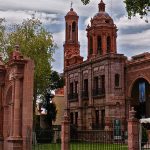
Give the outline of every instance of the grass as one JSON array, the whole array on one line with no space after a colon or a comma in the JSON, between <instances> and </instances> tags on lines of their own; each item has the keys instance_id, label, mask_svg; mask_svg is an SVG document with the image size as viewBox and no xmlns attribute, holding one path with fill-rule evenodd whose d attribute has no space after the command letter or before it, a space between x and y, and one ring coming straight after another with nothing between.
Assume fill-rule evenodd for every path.
<instances>
[{"instance_id":1,"label":"grass","mask_svg":"<svg viewBox=\"0 0 150 150\"><path fill-rule=\"evenodd\" d=\"M71 143L70 146L70 150L128 150L127 145L123 144L108 144L92 143ZM33 150L61 150L61 144L39 144L35 145L32 149Z\"/></svg>"}]
</instances>

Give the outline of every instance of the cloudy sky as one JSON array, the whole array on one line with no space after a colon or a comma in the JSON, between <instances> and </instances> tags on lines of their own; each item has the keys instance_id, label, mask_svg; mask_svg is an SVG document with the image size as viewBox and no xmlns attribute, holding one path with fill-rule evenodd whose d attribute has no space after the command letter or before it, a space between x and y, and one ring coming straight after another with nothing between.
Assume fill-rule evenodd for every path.
<instances>
[{"instance_id":1,"label":"cloudy sky","mask_svg":"<svg viewBox=\"0 0 150 150\"><path fill-rule=\"evenodd\" d=\"M54 55L55 61L53 64L53 69L63 73L63 45L65 34L65 24L64 17L69 10L70 10L70 6L71 0L27 0L23 1L19 0L0 0L0 18L5 18L9 24L17 23L21 23L23 19L31 18L34 13L36 17L40 18L40 19L48 30L53 34L54 40L58 47ZM106 10L114 20L114 21L118 28L118 32L117 45L118 53L122 53L129 57L144 52L150 52L150 16L146 17L142 19L138 16L128 20L127 15L123 1L124 0L103 0L106 4ZM82 55L86 60L87 54L87 45L86 30L85 32L86 27L90 22L90 18L96 14L98 10L98 4L100 0L91 0L90 4L85 6L78 0L72 0L74 9L78 14L80 18L79 21L79 39L81 46L80 50ZM148 19L149 23L145 23L145 19Z\"/></svg>"}]
</instances>

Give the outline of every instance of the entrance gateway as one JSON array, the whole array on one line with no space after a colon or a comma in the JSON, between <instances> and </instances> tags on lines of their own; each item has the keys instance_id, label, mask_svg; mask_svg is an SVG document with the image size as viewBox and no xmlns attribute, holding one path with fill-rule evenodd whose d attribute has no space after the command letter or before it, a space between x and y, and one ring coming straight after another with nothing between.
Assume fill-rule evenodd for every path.
<instances>
[{"instance_id":1,"label":"entrance gateway","mask_svg":"<svg viewBox=\"0 0 150 150\"><path fill-rule=\"evenodd\" d=\"M31 150L32 138L32 127L33 115L32 117L33 111L32 112L33 103L33 81L34 69L34 65L33 61L27 58L24 58L19 51L19 47L20 46L16 45L14 50L9 58L9 61L5 64L7 65L4 64L2 58L0 58L0 150Z\"/></svg>"}]
</instances>

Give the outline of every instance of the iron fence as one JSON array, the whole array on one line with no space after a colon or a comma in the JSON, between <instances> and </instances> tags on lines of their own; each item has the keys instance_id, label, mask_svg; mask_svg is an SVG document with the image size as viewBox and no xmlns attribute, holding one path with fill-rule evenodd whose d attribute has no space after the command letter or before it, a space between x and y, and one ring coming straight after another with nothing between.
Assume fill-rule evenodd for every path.
<instances>
[{"instance_id":1,"label":"iron fence","mask_svg":"<svg viewBox=\"0 0 150 150\"><path fill-rule=\"evenodd\" d=\"M105 89L103 88L96 88L98 89L93 89L93 97L98 97L105 96Z\"/></svg>"},{"instance_id":2,"label":"iron fence","mask_svg":"<svg viewBox=\"0 0 150 150\"><path fill-rule=\"evenodd\" d=\"M127 150L128 148L127 144L127 140L125 138L123 133L122 132L122 136L114 136L114 135L113 131L95 130L92 130L88 131L78 131L73 135L71 136L70 149L71 150Z\"/></svg>"},{"instance_id":3,"label":"iron fence","mask_svg":"<svg viewBox=\"0 0 150 150\"><path fill-rule=\"evenodd\" d=\"M145 124L146 123L142 124L141 123L140 128L139 138L140 144L140 150L150 150L150 124L149 123Z\"/></svg>"},{"instance_id":4,"label":"iron fence","mask_svg":"<svg viewBox=\"0 0 150 150\"><path fill-rule=\"evenodd\" d=\"M48 130L44 129L36 130L35 133L35 140L33 140L32 146L32 150L61 150L61 131L60 129L56 129L52 128L54 129L50 129Z\"/></svg>"}]
</instances>

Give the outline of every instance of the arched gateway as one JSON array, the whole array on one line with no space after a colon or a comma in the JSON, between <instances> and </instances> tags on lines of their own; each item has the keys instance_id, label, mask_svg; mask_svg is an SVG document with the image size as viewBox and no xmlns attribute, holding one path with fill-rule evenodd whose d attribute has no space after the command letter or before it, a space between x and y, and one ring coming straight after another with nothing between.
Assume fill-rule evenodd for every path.
<instances>
[{"instance_id":1,"label":"arched gateway","mask_svg":"<svg viewBox=\"0 0 150 150\"><path fill-rule=\"evenodd\" d=\"M31 141L32 137L28 137L26 136L30 134L27 134L29 130L32 131L32 110L33 84L33 80L34 66L33 61L27 58L23 58L23 57L19 51L19 47L17 45L14 50L6 65L5 66L1 58L0 59L0 150L28 150L32 149L28 146L31 145ZM30 143L28 142L27 144L27 139Z\"/></svg>"},{"instance_id":2,"label":"arched gateway","mask_svg":"<svg viewBox=\"0 0 150 150\"><path fill-rule=\"evenodd\" d=\"M138 78L134 83L132 87L131 94L132 101L131 102L131 106L133 106L135 108L136 112L136 118L140 119L142 118L146 118L150 117L150 108L149 110L150 106L150 85L148 81L146 79L142 78Z\"/></svg>"}]
</instances>

